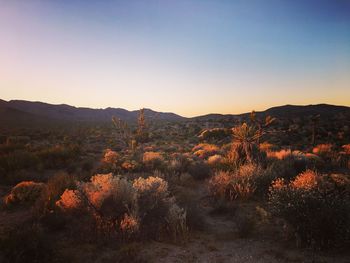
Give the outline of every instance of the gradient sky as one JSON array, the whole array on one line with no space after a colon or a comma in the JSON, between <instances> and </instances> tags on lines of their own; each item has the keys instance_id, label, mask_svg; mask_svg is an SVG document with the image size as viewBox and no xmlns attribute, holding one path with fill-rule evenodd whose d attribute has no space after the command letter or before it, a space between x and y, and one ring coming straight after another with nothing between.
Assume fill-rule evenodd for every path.
<instances>
[{"instance_id":1,"label":"gradient sky","mask_svg":"<svg viewBox=\"0 0 350 263\"><path fill-rule=\"evenodd\" d=\"M145 107L161 111L171 111L186 116L191 116L209 113L239 113L286 104L306 104L327 103L350 106L350 0L313 1L303 0L211 0L185 1L179 0L165 1L98 1L0 0L0 99L20 99L98 108L119 107L131 110Z\"/></svg>"}]
</instances>

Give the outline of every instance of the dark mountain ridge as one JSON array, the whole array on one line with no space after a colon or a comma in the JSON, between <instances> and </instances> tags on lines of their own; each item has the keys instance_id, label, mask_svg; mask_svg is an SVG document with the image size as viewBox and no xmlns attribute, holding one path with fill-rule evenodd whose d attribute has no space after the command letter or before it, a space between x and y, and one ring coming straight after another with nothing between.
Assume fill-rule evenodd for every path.
<instances>
[{"instance_id":1,"label":"dark mountain ridge","mask_svg":"<svg viewBox=\"0 0 350 263\"><path fill-rule=\"evenodd\" d=\"M40 102L33 102L21 100L9 100L11 101L0 100L0 121L1 125L9 125L25 123L26 124L36 124L59 121L64 122L110 122L113 116L129 122L136 122L139 110L130 111L120 108L113 108L109 107L104 109L96 109L81 107L76 107L64 104L57 105ZM319 115L323 118L343 114L346 118L350 118L350 107L325 104L319 104L315 105L308 105L304 106L294 105L288 105L273 107L264 111L256 112L258 117L263 117L269 115L279 118L289 118L302 117L310 115ZM159 120L164 121L218 121L236 119L244 119L248 117L250 113L236 114L210 114L191 118L187 118L170 112L159 112L149 109L145 109L145 116L150 120L155 121Z\"/></svg>"},{"instance_id":2,"label":"dark mountain ridge","mask_svg":"<svg viewBox=\"0 0 350 263\"><path fill-rule=\"evenodd\" d=\"M304 105L291 105L287 105L272 107L264 111L256 111L257 117L264 117L269 115L273 117L282 118L290 118L310 116L314 115L318 115L325 118L340 114L343 114L350 117L350 107L326 104ZM249 117L250 113L234 114L211 114L195 117L192 119L203 120L201 121L210 120L218 120L234 118L245 118Z\"/></svg>"}]
</instances>

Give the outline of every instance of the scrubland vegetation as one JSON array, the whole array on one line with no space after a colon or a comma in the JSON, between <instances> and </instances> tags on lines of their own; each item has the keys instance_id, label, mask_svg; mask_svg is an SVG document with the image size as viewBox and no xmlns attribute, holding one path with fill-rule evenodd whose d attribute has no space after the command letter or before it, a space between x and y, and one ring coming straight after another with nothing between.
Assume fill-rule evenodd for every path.
<instances>
[{"instance_id":1,"label":"scrubland vegetation","mask_svg":"<svg viewBox=\"0 0 350 263\"><path fill-rule=\"evenodd\" d=\"M318 126L299 119L281 120L270 117L259 117L253 112L249 118L223 123L220 127L207 128L204 121L188 122L148 122L141 110L137 125L115 118L108 124L56 129L20 130L2 132L0 150L0 193L2 198L0 220L0 262L249 262L261 261L272 262L347 262L350 254L346 251L350 244L350 148L348 120L340 119L331 127L318 122Z\"/></svg>"}]
</instances>

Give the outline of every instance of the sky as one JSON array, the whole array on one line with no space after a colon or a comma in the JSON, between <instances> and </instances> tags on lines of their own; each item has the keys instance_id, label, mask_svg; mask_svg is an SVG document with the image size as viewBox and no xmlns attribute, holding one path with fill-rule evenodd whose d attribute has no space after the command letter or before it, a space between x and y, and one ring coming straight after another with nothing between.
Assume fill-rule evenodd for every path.
<instances>
[{"instance_id":1,"label":"sky","mask_svg":"<svg viewBox=\"0 0 350 263\"><path fill-rule=\"evenodd\" d=\"M312 104L325 103L350 106L350 0L199 0L195 1L171 0L80 1L74 0L10 0L0 0L0 98L6 100L17 99L95 108L117 107L133 110L145 107L160 111L174 112L187 117L213 113L240 113L287 104Z\"/></svg>"}]
</instances>

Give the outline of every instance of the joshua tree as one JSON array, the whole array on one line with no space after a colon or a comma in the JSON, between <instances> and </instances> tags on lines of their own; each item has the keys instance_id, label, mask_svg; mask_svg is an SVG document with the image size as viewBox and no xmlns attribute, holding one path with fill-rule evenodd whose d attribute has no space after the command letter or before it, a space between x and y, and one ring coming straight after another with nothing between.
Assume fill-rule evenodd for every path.
<instances>
[{"instance_id":1,"label":"joshua tree","mask_svg":"<svg viewBox=\"0 0 350 263\"><path fill-rule=\"evenodd\" d=\"M250 115L250 119L253 124L257 126L257 128L259 136L257 140L257 144L260 144L260 139L265 133L266 128L274 122L277 119L268 115L264 120L258 119L256 116L256 112L253 110Z\"/></svg>"},{"instance_id":2,"label":"joshua tree","mask_svg":"<svg viewBox=\"0 0 350 263\"><path fill-rule=\"evenodd\" d=\"M128 147L131 137L130 130L127 123L124 121L114 116L113 115L112 120L113 124L116 129L117 135L117 142L123 147Z\"/></svg>"},{"instance_id":3,"label":"joshua tree","mask_svg":"<svg viewBox=\"0 0 350 263\"><path fill-rule=\"evenodd\" d=\"M147 140L148 138L147 125L146 123L144 109L140 109L138 119L137 139L141 142L143 142Z\"/></svg>"},{"instance_id":4,"label":"joshua tree","mask_svg":"<svg viewBox=\"0 0 350 263\"><path fill-rule=\"evenodd\" d=\"M227 155L227 159L229 164L233 169L237 169L241 165L248 163L257 163L262 161L262 156L257 145L257 142L261 135L255 126L246 124L248 123L244 123L241 125L237 126L232 129L233 137L233 142L230 150Z\"/></svg>"}]
</instances>

